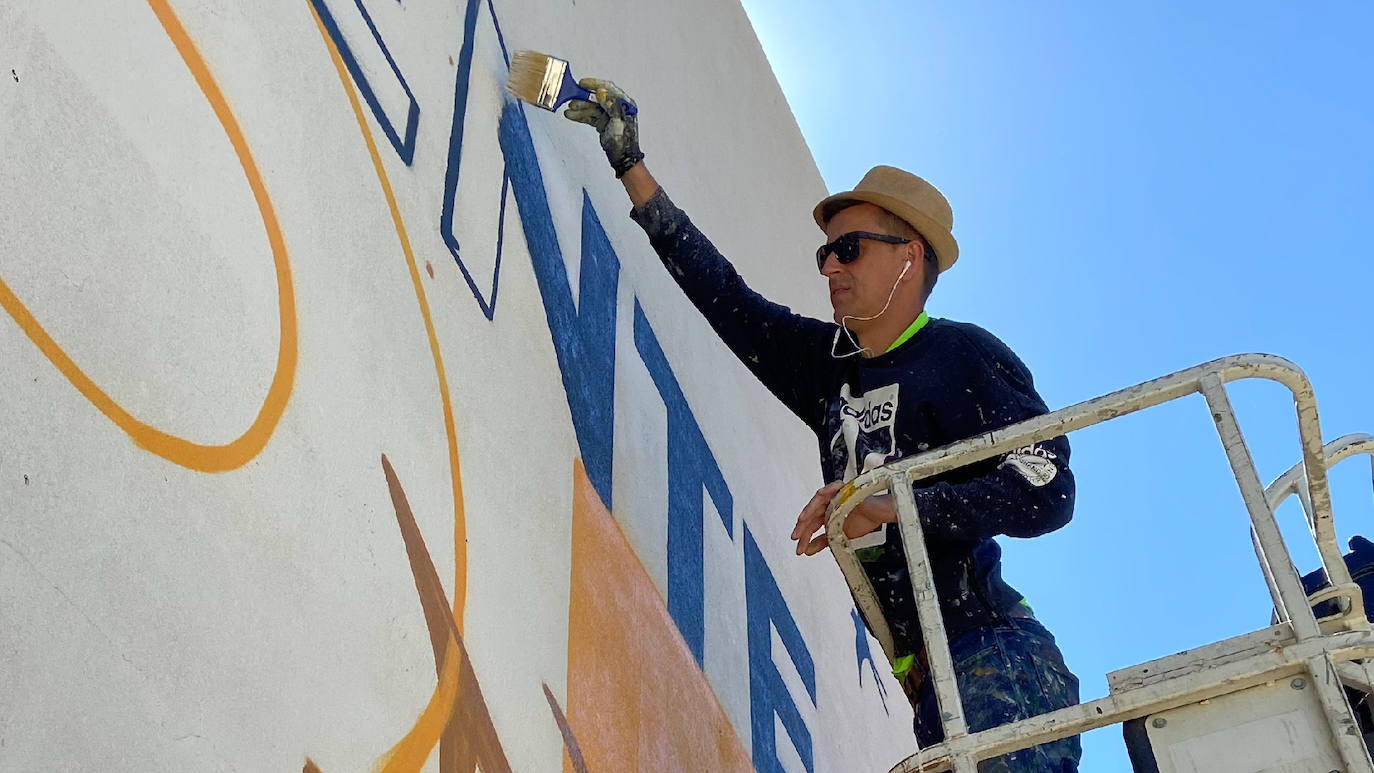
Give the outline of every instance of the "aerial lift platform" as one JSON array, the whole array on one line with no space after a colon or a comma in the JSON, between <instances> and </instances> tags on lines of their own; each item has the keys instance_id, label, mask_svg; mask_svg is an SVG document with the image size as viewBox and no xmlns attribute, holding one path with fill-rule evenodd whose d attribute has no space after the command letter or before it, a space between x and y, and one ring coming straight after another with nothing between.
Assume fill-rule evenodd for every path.
<instances>
[{"instance_id":1,"label":"aerial lift platform","mask_svg":"<svg viewBox=\"0 0 1374 773\"><path fill-rule=\"evenodd\" d=\"M1359 587L1352 579L1335 536L1327 468L1351 456L1369 455L1374 476L1374 435L1347 435L1323 445L1313 388L1303 372L1288 360L1264 353L1228 356L886 465L854 478L836 497L825 520L829 544L857 604L891 663L894 656L892 636L873 589L841 528L847 515L869 495L892 494L946 740L900 761L890 773L975 773L979 761L1113 724L1123 724L1136 773L1374 773L1374 767L1345 689L1374 694L1374 638ZM1273 626L1107 674L1108 696L976 733L968 732L912 488L919 480L1195 393L1204 396L1249 515L1253 546L1276 610ZM1244 379L1267 379L1284 385L1294 396L1302 460L1266 488L1261 481L1230 404L1225 383ZM1295 494L1300 500L1329 585L1307 594L1274 517L1278 505ZM1312 606L1324 602L1335 613L1318 618Z\"/></svg>"}]
</instances>

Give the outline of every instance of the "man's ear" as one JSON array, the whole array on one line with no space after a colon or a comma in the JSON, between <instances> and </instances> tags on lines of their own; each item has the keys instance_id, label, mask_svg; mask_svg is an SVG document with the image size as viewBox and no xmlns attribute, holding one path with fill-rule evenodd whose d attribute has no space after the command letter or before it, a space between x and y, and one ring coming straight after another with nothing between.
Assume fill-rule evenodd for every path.
<instances>
[{"instance_id":1,"label":"man's ear","mask_svg":"<svg viewBox=\"0 0 1374 773\"><path fill-rule=\"evenodd\" d=\"M904 260L907 262L903 269L900 277L900 281L908 281L915 275L910 270L913 266L917 266L921 265L923 258L923 247L918 240L913 240L903 245L905 248Z\"/></svg>"},{"instance_id":2,"label":"man's ear","mask_svg":"<svg viewBox=\"0 0 1374 773\"><path fill-rule=\"evenodd\" d=\"M924 258L924 252L925 248L920 239L914 239L906 243L907 251L907 258L914 263L918 264L922 262Z\"/></svg>"}]
</instances>

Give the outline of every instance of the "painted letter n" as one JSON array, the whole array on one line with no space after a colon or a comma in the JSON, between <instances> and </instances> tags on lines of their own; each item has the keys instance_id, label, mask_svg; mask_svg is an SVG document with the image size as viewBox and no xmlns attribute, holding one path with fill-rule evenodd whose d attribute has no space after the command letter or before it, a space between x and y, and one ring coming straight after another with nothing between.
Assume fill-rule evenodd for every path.
<instances>
[{"instance_id":1,"label":"painted letter n","mask_svg":"<svg viewBox=\"0 0 1374 773\"><path fill-rule=\"evenodd\" d=\"M583 193L579 302L574 306L567 269L560 249L541 172L522 108L509 100L503 109L497 132L558 362L581 457L589 479L607 509L611 509L616 296L620 263L587 195Z\"/></svg>"}]
</instances>

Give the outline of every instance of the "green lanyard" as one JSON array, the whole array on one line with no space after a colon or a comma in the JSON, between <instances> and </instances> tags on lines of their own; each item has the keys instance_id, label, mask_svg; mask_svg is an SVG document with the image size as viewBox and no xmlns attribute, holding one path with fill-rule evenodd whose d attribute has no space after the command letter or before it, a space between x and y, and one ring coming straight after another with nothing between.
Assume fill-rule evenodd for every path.
<instances>
[{"instance_id":1,"label":"green lanyard","mask_svg":"<svg viewBox=\"0 0 1374 773\"><path fill-rule=\"evenodd\" d=\"M929 322L929 318L926 312L922 311L918 316L904 332L885 350L884 354L893 350L911 338Z\"/></svg>"}]
</instances>

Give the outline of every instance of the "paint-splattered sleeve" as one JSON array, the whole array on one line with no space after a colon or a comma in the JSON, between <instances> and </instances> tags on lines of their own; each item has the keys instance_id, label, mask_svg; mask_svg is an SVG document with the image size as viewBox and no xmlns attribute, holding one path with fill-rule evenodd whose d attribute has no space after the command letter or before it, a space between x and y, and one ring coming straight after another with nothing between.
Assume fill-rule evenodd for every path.
<instances>
[{"instance_id":1,"label":"paint-splattered sleeve","mask_svg":"<svg viewBox=\"0 0 1374 773\"><path fill-rule=\"evenodd\" d=\"M748 287L730 263L661 188L650 200L630 215L645 231L655 251L676 282L733 353L784 404L810 426L816 427L824 420L825 374L834 369L829 357L829 345L836 326L793 313L789 308L769 301Z\"/></svg>"},{"instance_id":2,"label":"paint-splattered sleeve","mask_svg":"<svg viewBox=\"0 0 1374 773\"><path fill-rule=\"evenodd\" d=\"M958 472L933 485L916 483L916 501L927 536L960 541L977 541L995 536L1032 537L1060 528L1071 519L1076 485L1069 467L1070 448L1067 438L1063 436L1033 444ZM1035 390L1028 369L1005 345L983 330L970 326L957 337L963 340L948 361L950 379L955 385L936 407L939 420L953 438L970 437L1048 412L1045 404Z\"/></svg>"}]
</instances>

